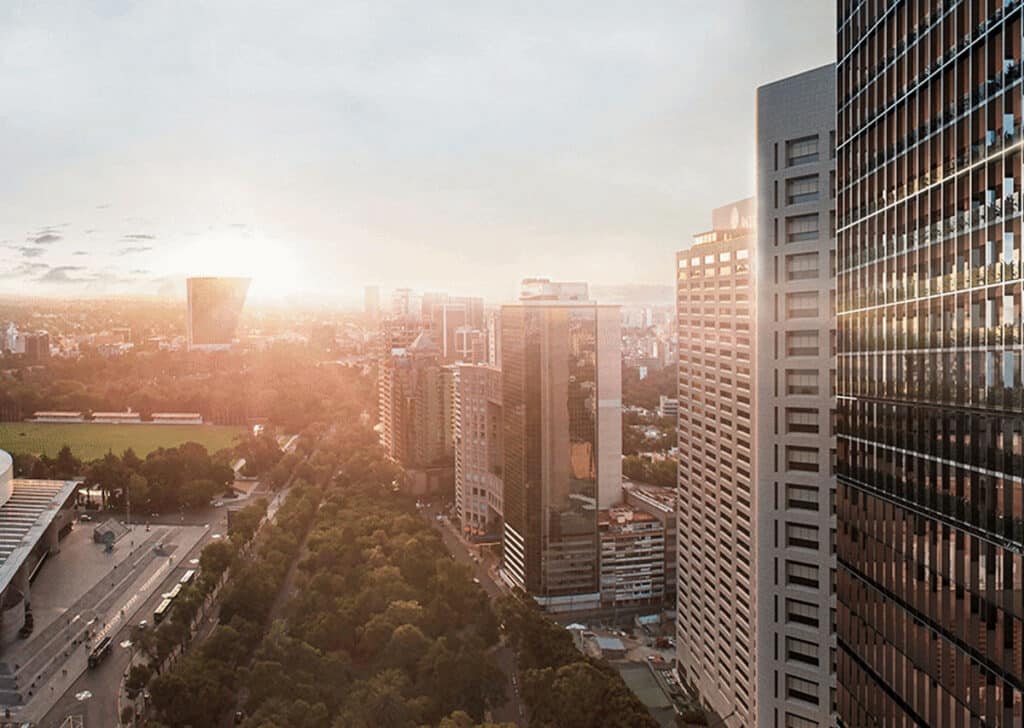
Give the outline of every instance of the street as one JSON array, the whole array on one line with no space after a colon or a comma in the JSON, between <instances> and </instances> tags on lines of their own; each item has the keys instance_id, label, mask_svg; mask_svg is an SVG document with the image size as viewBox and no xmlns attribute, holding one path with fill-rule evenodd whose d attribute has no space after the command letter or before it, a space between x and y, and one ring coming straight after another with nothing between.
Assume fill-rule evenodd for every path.
<instances>
[{"instance_id":1,"label":"street","mask_svg":"<svg viewBox=\"0 0 1024 728\"><path fill-rule=\"evenodd\" d=\"M186 569L197 567L190 560L198 559L203 547L216 536L221 537L227 533L227 505L217 508L208 508L182 519L177 515L148 519L151 524L163 522L180 526L181 522L197 524L205 516L201 524L210 526L193 547L183 554L173 553L166 558L172 561L157 584L150 585L151 589L147 596L129 602L123 618L117 618L111 655L93 669L84 668L85 656L84 649L74 667L82 673L65 690L56 703L39 722L40 728L57 728L69 716L82 716L85 728L105 728L117 726L119 721L117 697L122 677L127 670L131 659L132 649L120 646L129 639L132 628L144 619L153 624L152 612L162 599L160 595L172 589ZM77 671L68 667L69 678ZM136 522L148 520L132 518ZM229 506L238 501L228 501ZM137 531L142 529L136 524Z\"/></svg>"},{"instance_id":2,"label":"street","mask_svg":"<svg viewBox=\"0 0 1024 728\"><path fill-rule=\"evenodd\" d=\"M457 535L447 520L440 522L436 518L438 514L434 508L423 508L420 512L422 517L429 521L439 531L448 550L457 562L468 566L481 586L493 601L504 594L503 586L492 576L490 568L491 562L486 558L474 558L473 547ZM527 724L525 707L518 693L518 687L514 679L517 671L515 651L502 645L496 648L494 655L497 665L506 675L506 689L507 702L493 711L492 721L514 723L524 728Z\"/></svg>"}]
</instances>

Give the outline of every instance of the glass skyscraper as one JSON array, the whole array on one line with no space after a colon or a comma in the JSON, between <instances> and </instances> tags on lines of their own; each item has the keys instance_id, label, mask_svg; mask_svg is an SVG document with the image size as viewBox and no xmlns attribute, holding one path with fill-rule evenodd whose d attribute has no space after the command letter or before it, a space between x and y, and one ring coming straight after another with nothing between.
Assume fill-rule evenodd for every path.
<instances>
[{"instance_id":1,"label":"glass skyscraper","mask_svg":"<svg viewBox=\"0 0 1024 728\"><path fill-rule=\"evenodd\" d=\"M838 4L837 134L838 292L837 554L838 712L844 726L1022 726L1024 580L1024 459L1024 393L1021 382L1021 151L1021 2L1009 0L841 0Z\"/></svg>"}]
</instances>

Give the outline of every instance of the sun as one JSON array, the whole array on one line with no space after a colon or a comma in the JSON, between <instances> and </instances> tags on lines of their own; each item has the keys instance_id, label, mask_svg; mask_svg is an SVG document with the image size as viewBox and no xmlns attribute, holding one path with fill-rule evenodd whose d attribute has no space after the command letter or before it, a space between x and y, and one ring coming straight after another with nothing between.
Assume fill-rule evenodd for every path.
<instances>
[{"instance_id":1,"label":"sun","mask_svg":"<svg viewBox=\"0 0 1024 728\"><path fill-rule=\"evenodd\" d=\"M297 254L286 246L256 234L242 237L220 237L191 244L177 255L176 259L189 261L188 276L241 276L251 278L249 297L265 299L280 298L300 293Z\"/></svg>"}]
</instances>

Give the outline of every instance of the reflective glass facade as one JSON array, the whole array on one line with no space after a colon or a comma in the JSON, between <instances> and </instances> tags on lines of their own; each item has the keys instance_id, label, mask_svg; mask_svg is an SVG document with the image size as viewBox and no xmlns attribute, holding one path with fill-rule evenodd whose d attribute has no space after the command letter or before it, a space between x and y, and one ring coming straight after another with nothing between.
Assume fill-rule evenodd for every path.
<instances>
[{"instance_id":1,"label":"reflective glass facade","mask_svg":"<svg viewBox=\"0 0 1024 728\"><path fill-rule=\"evenodd\" d=\"M837 135L838 292L837 553L839 715L848 726L1022 726L1024 528L1022 495L1024 411L1021 287L1021 3L1015 0L840 0L838 6Z\"/></svg>"},{"instance_id":2,"label":"reflective glass facade","mask_svg":"<svg viewBox=\"0 0 1024 728\"><path fill-rule=\"evenodd\" d=\"M598 472L598 309L594 306L552 305L503 306L502 321L504 456L505 554L503 568L509 578L534 596L569 605L578 594L598 598L597 476Z\"/></svg>"}]
</instances>

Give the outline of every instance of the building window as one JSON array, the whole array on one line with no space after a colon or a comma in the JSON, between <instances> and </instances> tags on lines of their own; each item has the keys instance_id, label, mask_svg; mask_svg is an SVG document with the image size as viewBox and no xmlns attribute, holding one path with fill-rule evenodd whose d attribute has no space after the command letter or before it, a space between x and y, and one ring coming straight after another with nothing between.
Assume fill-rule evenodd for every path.
<instances>
[{"instance_id":1,"label":"building window","mask_svg":"<svg viewBox=\"0 0 1024 728\"><path fill-rule=\"evenodd\" d=\"M787 166L793 166L817 162L819 158L819 144L817 135L791 140L786 142L786 150Z\"/></svg>"},{"instance_id":2,"label":"building window","mask_svg":"<svg viewBox=\"0 0 1024 728\"><path fill-rule=\"evenodd\" d=\"M812 472L819 472L819 453L817 448L813 448L794 446L786 446L786 458L787 470L793 471Z\"/></svg>"},{"instance_id":3,"label":"building window","mask_svg":"<svg viewBox=\"0 0 1024 728\"><path fill-rule=\"evenodd\" d=\"M819 395L819 375L818 370L814 369L793 369L791 370L786 370L786 391L788 395Z\"/></svg>"},{"instance_id":4,"label":"building window","mask_svg":"<svg viewBox=\"0 0 1024 728\"><path fill-rule=\"evenodd\" d=\"M786 544L790 547L804 548L818 550L819 546L819 529L815 526L790 523L786 523Z\"/></svg>"},{"instance_id":5,"label":"building window","mask_svg":"<svg viewBox=\"0 0 1024 728\"><path fill-rule=\"evenodd\" d=\"M816 565L808 564L801 562L786 560L786 581L787 585L791 585L807 587L816 589L819 588L819 570Z\"/></svg>"},{"instance_id":6,"label":"building window","mask_svg":"<svg viewBox=\"0 0 1024 728\"><path fill-rule=\"evenodd\" d=\"M818 410L813 408L786 408L786 433L818 434L819 430L819 426L818 422L819 416Z\"/></svg>"},{"instance_id":7,"label":"building window","mask_svg":"<svg viewBox=\"0 0 1024 728\"><path fill-rule=\"evenodd\" d=\"M786 598L786 617L788 622L816 628L820 626L818 607L816 604L790 598Z\"/></svg>"},{"instance_id":8,"label":"building window","mask_svg":"<svg viewBox=\"0 0 1024 728\"><path fill-rule=\"evenodd\" d=\"M800 292L791 292L786 295L786 313L787 319L798 319L817 318L821 313L818 308L819 304L819 297L817 291L804 291Z\"/></svg>"},{"instance_id":9,"label":"building window","mask_svg":"<svg viewBox=\"0 0 1024 728\"><path fill-rule=\"evenodd\" d=\"M785 716L785 728L819 728L819 722L812 720L787 712Z\"/></svg>"},{"instance_id":10,"label":"building window","mask_svg":"<svg viewBox=\"0 0 1024 728\"><path fill-rule=\"evenodd\" d=\"M814 279L819 278L819 257L817 252L811 252L792 255L787 255L785 261L786 277L786 281Z\"/></svg>"},{"instance_id":11,"label":"building window","mask_svg":"<svg viewBox=\"0 0 1024 728\"><path fill-rule=\"evenodd\" d=\"M786 228L787 242L796 242L817 240L819 236L819 215L815 213L796 216L791 216L786 218Z\"/></svg>"},{"instance_id":12,"label":"building window","mask_svg":"<svg viewBox=\"0 0 1024 728\"><path fill-rule=\"evenodd\" d=\"M786 637L786 659L792 661L798 662L809 665L816 666L820 665L817 646L813 643L803 640L791 637Z\"/></svg>"},{"instance_id":13,"label":"building window","mask_svg":"<svg viewBox=\"0 0 1024 728\"><path fill-rule=\"evenodd\" d=\"M819 198L819 178L817 174L787 179L786 182L786 196L788 204L796 204L817 201Z\"/></svg>"},{"instance_id":14,"label":"building window","mask_svg":"<svg viewBox=\"0 0 1024 728\"><path fill-rule=\"evenodd\" d=\"M786 502L786 508L791 509L814 511L819 511L819 501L818 503L819 492L816 487L796 484L787 483L785 486Z\"/></svg>"},{"instance_id":15,"label":"building window","mask_svg":"<svg viewBox=\"0 0 1024 728\"><path fill-rule=\"evenodd\" d=\"M787 356L819 356L819 332L816 330L801 330L799 331L786 331L786 348Z\"/></svg>"},{"instance_id":16,"label":"building window","mask_svg":"<svg viewBox=\"0 0 1024 728\"><path fill-rule=\"evenodd\" d=\"M818 690L818 684L812 681L790 675L786 675L786 698L802 700L815 705L819 705Z\"/></svg>"}]
</instances>

